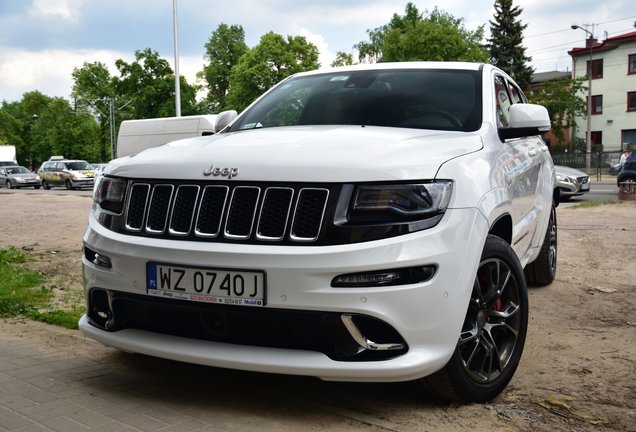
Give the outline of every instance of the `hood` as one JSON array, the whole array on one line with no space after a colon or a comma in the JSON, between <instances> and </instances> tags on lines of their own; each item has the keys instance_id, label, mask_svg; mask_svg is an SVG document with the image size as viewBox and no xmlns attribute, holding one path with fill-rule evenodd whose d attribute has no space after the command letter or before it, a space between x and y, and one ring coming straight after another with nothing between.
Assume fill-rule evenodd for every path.
<instances>
[{"instance_id":1,"label":"hood","mask_svg":"<svg viewBox=\"0 0 636 432\"><path fill-rule=\"evenodd\" d=\"M24 180L31 179L35 179L37 176L37 174L33 173L16 173L12 174L8 174L6 175L11 178L22 179L26 179Z\"/></svg>"},{"instance_id":2,"label":"hood","mask_svg":"<svg viewBox=\"0 0 636 432\"><path fill-rule=\"evenodd\" d=\"M588 176L586 173L577 169L564 166L555 165L555 171L557 175L563 175L573 177L579 177Z\"/></svg>"},{"instance_id":3,"label":"hood","mask_svg":"<svg viewBox=\"0 0 636 432\"><path fill-rule=\"evenodd\" d=\"M237 181L339 182L384 181L411 179L433 179L441 164L452 158L482 149L482 142L478 133L421 130L365 126L295 126L259 129L219 134L213 136L187 139L148 149L136 155L117 159L111 162L104 173L123 177L210 180L226 179L222 173L239 173L230 177Z\"/></svg>"}]
</instances>

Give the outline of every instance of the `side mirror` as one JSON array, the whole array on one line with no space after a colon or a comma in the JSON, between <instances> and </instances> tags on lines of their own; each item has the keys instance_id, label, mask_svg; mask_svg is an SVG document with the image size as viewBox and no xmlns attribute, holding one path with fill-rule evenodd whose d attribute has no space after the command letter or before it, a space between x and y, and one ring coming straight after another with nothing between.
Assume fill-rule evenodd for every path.
<instances>
[{"instance_id":1,"label":"side mirror","mask_svg":"<svg viewBox=\"0 0 636 432\"><path fill-rule=\"evenodd\" d=\"M237 117L238 113L234 110L227 110L229 111L224 111L217 115L215 122L215 132L218 133L228 125Z\"/></svg>"},{"instance_id":2,"label":"side mirror","mask_svg":"<svg viewBox=\"0 0 636 432\"><path fill-rule=\"evenodd\" d=\"M499 134L502 140L542 134L549 131L551 127L549 115L546 108L540 105L532 104L513 104L510 108L509 112L510 124L509 128L499 128Z\"/></svg>"}]
</instances>

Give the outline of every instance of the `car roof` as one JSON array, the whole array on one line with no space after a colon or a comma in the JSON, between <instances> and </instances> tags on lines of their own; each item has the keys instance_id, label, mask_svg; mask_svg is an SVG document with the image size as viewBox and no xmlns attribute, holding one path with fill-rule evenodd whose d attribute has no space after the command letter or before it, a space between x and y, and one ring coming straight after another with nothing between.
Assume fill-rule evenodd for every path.
<instances>
[{"instance_id":1,"label":"car roof","mask_svg":"<svg viewBox=\"0 0 636 432\"><path fill-rule=\"evenodd\" d=\"M476 71L486 67L494 68L493 66L482 63L464 62L425 62L394 62L367 64L361 64L321 69L293 74L294 77L318 75L328 73L379 70L426 70L459 70Z\"/></svg>"}]
</instances>

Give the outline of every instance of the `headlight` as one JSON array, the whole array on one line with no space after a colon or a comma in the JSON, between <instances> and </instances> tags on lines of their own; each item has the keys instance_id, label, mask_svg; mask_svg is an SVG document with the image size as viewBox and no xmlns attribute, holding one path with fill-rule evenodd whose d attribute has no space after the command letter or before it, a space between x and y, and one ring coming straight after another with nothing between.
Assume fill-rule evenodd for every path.
<instances>
[{"instance_id":1,"label":"headlight","mask_svg":"<svg viewBox=\"0 0 636 432\"><path fill-rule=\"evenodd\" d=\"M450 200L452 188L452 182L447 180L407 184L359 185L355 191L348 216L349 222L378 223L389 223L415 221L429 218L444 212Z\"/></svg>"},{"instance_id":2,"label":"headlight","mask_svg":"<svg viewBox=\"0 0 636 432\"><path fill-rule=\"evenodd\" d=\"M561 182L572 183L572 181L569 177L557 174L556 179Z\"/></svg>"},{"instance_id":3,"label":"headlight","mask_svg":"<svg viewBox=\"0 0 636 432\"><path fill-rule=\"evenodd\" d=\"M122 179L103 176L99 176L95 183L93 191L93 199L102 209L111 211L119 214L123 209L123 203L126 186L126 182Z\"/></svg>"}]
</instances>

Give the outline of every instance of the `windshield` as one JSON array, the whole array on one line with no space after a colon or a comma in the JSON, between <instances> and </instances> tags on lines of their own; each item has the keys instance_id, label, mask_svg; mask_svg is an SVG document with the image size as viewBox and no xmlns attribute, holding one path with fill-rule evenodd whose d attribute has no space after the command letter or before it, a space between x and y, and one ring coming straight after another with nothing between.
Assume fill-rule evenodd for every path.
<instances>
[{"instance_id":1,"label":"windshield","mask_svg":"<svg viewBox=\"0 0 636 432\"><path fill-rule=\"evenodd\" d=\"M67 162L64 164L66 168L66 169L74 171L79 170L93 170L93 167L88 163L84 161L75 161L73 162Z\"/></svg>"},{"instance_id":2,"label":"windshield","mask_svg":"<svg viewBox=\"0 0 636 432\"><path fill-rule=\"evenodd\" d=\"M6 168L7 175L8 174L26 174L30 173L30 172L27 168L19 166L17 167L10 167Z\"/></svg>"},{"instance_id":3,"label":"windshield","mask_svg":"<svg viewBox=\"0 0 636 432\"><path fill-rule=\"evenodd\" d=\"M281 126L312 125L360 125L443 130L474 131L481 125L481 93L479 72L462 70L369 70L365 71L335 72L289 79L277 87L252 107L231 127L230 131Z\"/></svg>"}]
</instances>

